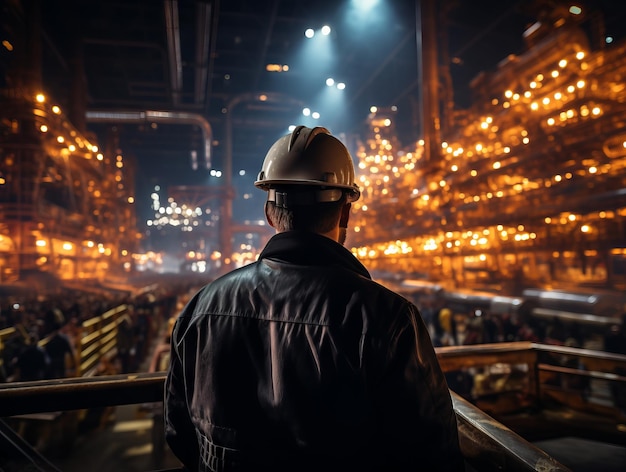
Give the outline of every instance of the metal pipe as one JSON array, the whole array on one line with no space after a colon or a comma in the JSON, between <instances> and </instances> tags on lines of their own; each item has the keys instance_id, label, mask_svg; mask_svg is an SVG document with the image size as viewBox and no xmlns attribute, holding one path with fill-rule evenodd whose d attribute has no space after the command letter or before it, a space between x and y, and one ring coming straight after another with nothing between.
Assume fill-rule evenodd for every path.
<instances>
[{"instance_id":1,"label":"metal pipe","mask_svg":"<svg viewBox=\"0 0 626 472\"><path fill-rule=\"evenodd\" d=\"M211 28L210 26L211 12L211 5L200 0L196 5L196 16L197 14L196 25L197 30L196 39L196 50L195 61L196 63L194 89L194 99L195 103L203 103L205 99L207 88L206 83L208 79L209 48Z\"/></svg>"},{"instance_id":2,"label":"metal pipe","mask_svg":"<svg viewBox=\"0 0 626 472\"><path fill-rule=\"evenodd\" d=\"M417 19L417 34L418 62L420 66L418 72L421 79L422 124L424 144L424 156L427 163L432 164L437 163L440 155L440 118L438 88L439 84L438 75L438 59L436 23L436 6L434 0L422 0L417 3L416 15Z\"/></svg>"},{"instance_id":3,"label":"metal pipe","mask_svg":"<svg viewBox=\"0 0 626 472\"><path fill-rule=\"evenodd\" d=\"M182 66L180 40L180 31L178 11L178 4L177 0L165 0L164 6L165 12L168 52L170 67L170 79L172 90L172 97L174 105L179 105L182 86Z\"/></svg>"},{"instance_id":4,"label":"metal pipe","mask_svg":"<svg viewBox=\"0 0 626 472\"><path fill-rule=\"evenodd\" d=\"M213 138L212 127L206 118L199 114L195 113L171 111L86 111L86 117L87 121L97 123L135 122L139 123L146 122L150 122L187 125L195 125L200 127L203 134L205 158L205 165L207 169L211 169L211 145Z\"/></svg>"},{"instance_id":5,"label":"metal pipe","mask_svg":"<svg viewBox=\"0 0 626 472\"><path fill-rule=\"evenodd\" d=\"M205 97L204 108L205 112L208 114L211 100L214 95L212 92L212 80L215 63L217 39L217 35L220 13L220 0L212 0L212 16L211 29L210 33L211 37L209 42L210 46L208 57L208 66Z\"/></svg>"},{"instance_id":6,"label":"metal pipe","mask_svg":"<svg viewBox=\"0 0 626 472\"><path fill-rule=\"evenodd\" d=\"M281 103L285 105L304 106L303 102L275 93L258 92L241 94L234 97L229 101L226 107L226 153L224 166L225 186L225 198L223 202L221 231L220 234L222 253L225 257L223 258L230 262L224 264L223 270L227 271L231 268L232 244L232 201L234 198L234 191L232 187L233 136L232 128L233 114L234 108L243 102Z\"/></svg>"}]
</instances>

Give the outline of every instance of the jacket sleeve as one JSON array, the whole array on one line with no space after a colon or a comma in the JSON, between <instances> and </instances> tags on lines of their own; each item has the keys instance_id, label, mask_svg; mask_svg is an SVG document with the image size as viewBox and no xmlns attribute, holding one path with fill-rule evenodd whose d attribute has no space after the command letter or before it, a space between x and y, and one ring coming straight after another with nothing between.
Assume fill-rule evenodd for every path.
<instances>
[{"instance_id":1,"label":"jacket sleeve","mask_svg":"<svg viewBox=\"0 0 626 472\"><path fill-rule=\"evenodd\" d=\"M381 384L381 404L384 441L391 451L389 461L397 463L396 470L463 471L465 468L459 445L457 424L447 383L439 364L427 329L416 307L412 304L407 304L395 322L390 332L386 365Z\"/></svg>"},{"instance_id":2,"label":"jacket sleeve","mask_svg":"<svg viewBox=\"0 0 626 472\"><path fill-rule=\"evenodd\" d=\"M187 323L191 314L185 312L191 307L187 307L177 320L172 332L170 364L168 369L165 386L164 400L165 418L165 435L167 443L174 454L183 464L187 470L193 471L198 470L199 455L198 442L194 426L187 405L187 390L184 373L185 362L184 357L184 350L180 348Z\"/></svg>"}]
</instances>

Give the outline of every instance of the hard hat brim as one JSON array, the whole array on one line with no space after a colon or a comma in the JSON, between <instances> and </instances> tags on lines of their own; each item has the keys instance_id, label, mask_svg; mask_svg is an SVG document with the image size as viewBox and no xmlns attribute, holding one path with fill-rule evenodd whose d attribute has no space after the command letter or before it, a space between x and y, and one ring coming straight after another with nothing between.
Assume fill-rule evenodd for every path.
<instances>
[{"instance_id":1,"label":"hard hat brim","mask_svg":"<svg viewBox=\"0 0 626 472\"><path fill-rule=\"evenodd\" d=\"M357 186L337 184L335 183L330 184L327 182L317 180L303 179L299 180L277 179L272 180L258 180L254 182L255 187L265 191L269 190L271 188L280 187L295 186L312 187L312 191L317 190L314 188L340 189L346 191L348 194L348 202L354 202L360 198L360 190Z\"/></svg>"}]
</instances>

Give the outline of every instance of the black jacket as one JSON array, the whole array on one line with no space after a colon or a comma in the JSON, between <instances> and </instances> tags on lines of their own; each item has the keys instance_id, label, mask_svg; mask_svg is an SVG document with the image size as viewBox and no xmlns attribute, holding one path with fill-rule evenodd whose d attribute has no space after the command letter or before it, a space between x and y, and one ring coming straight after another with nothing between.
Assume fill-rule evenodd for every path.
<instances>
[{"instance_id":1,"label":"black jacket","mask_svg":"<svg viewBox=\"0 0 626 472\"><path fill-rule=\"evenodd\" d=\"M448 387L439 366L427 330L414 304L373 281L366 270L346 248L324 236L301 232L285 232L272 237L256 262L232 272L207 285L189 302L177 320L172 337L172 355L165 388L166 438L173 452L189 470L232 471L277 471L462 470L463 462L458 445L457 428Z\"/></svg>"}]
</instances>

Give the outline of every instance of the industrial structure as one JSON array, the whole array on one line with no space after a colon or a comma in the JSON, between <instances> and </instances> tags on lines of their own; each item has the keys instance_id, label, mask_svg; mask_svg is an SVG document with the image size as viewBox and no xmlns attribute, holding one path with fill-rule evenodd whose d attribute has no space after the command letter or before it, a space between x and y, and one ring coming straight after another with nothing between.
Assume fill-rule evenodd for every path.
<instances>
[{"instance_id":1,"label":"industrial structure","mask_svg":"<svg viewBox=\"0 0 626 472\"><path fill-rule=\"evenodd\" d=\"M560 1L498 2L493 28L505 17L523 23L531 10L537 17L523 31L524 49L507 56L493 69L482 72L470 83L471 105L461 109L453 96L453 65L492 31L480 22L491 13L474 2L399 1L217 0L110 1L9 0L0 4L0 368L6 382L0 389L0 466L54 472L75 462L80 471L88 460L118 469L161 470L168 466L160 405L165 377L155 365L166 366L172 320L201 284L227 270L254 261L273 229L247 214L249 203L261 215L262 201L237 187L251 188L265 150L295 119L312 126L331 124L353 153L363 197L355 203L346 244L379 281L413 301L422 313L452 391L465 462L475 470L570 470L559 462L577 463L573 448L606 467L623 454L626 355L610 348L612 334L624 333L626 265L626 38L608 41L604 20L623 25L620 17L607 17ZM43 332L36 346L45 347L52 334L44 330L62 306L76 348L74 377L21 382L15 360L35 329ZM330 34L341 62L336 69L346 89L316 87L325 64L301 34L310 19L325 21L338 11L363 29ZM471 40L455 38L463 45L459 53L448 58L446 29L456 7L474 15L462 23L482 28ZM577 436L593 442L561 450L558 459L531 442ZM329 91L332 114L317 122L307 100ZM141 320L131 354L123 335L131 320ZM470 331L496 325L491 337L469 346ZM368 19L356 6L377 5L390 16ZM97 416L113 407L120 412L110 425ZM138 373L115 369L131 356ZM369 109L353 122L342 112ZM622 3L597 1L607 13ZM84 426L95 412L94 430ZM363 107L376 98L382 106ZM157 169L168 178L156 182Z\"/></svg>"},{"instance_id":2,"label":"industrial structure","mask_svg":"<svg viewBox=\"0 0 626 472\"><path fill-rule=\"evenodd\" d=\"M462 110L454 104L437 9L433 2L420 2L418 35L422 49L419 56L422 137L409 145L399 142L401 119L397 106L371 110L363 134L344 134L358 162L363 199L357 203L348 242L354 253L374 270L407 273L456 286L480 286L517 291L527 284L583 283L608 287L621 287L626 277L625 189L626 47L623 41L602 42L603 19L583 11L543 7L543 17L524 31L525 52L507 56L495 70L483 72L471 82L472 106ZM6 8L5 23L16 57L6 62L0 141L0 281L17 281L33 271L49 273L63 279L95 279L133 272L148 249L141 244L147 233L138 218L136 181L145 169L126 148L123 133L134 127L156 139L157 130L171 134L184 128L192 169L212 169L217 161L224 173L219 185L191 183L164 187L166 206L157 208L147 232L155 234L182 211L186 212L167 233L177 232L173 257L181 258L178 267L203 265L219 271L253 260L271 231L257 221L242 220L233 205L238 198L233 184L234 164L242 159L241 142L252 141L249 127L264 128L253 116L278 116L303 105L303 101L275 92L262 93L237 91L215 94L222 103L221 117L209 111L206 87L217 82L199 65L193 81L180 74L180 16L192 13L177 2L167 1L162 5L167 25L171 109L150 110L146 102L125 101L121 89L112 107L104 108L100 82L93 81L89 95L81 68L104 50L108 43L90 37L82 42L91 54L82 61L76 53L70 93L58 100L43 93L46 37L35 33L43 22L36 2L24 2L23 8ZM196 53L207 55L207 45L199 41L219 5L198 5ZM147 44L118 41L110 46L144 49ZM195 83L192 104L182 83ZM136 10L144 15L156 15L156 10ZM88 107L87 96L99 109ZM111 85L109 76L99 79Z\"/></svg>"},{"instance_id":3,"label":"industrial structure","mask_svg":"<svg viewBox=\"0 0 626 472\"><path fill-rule=\"evenodd\" d=\"M423 139L410 149L399 149L394 128L395 118L393 109L371 111L370 122L371 133L358 152L363 199L356 203L356 232L351 240L356 255L378 270L421 273L424 278L465 286L523 282L540 286L583 283L609 287L624 286L626 279L626 43L595 49L583 29L575 24L570 13L558 10L550 20L551 24L530 27L525 34L528 50L520 55L509 55L493 72L481 74L472 84L474 105L461 113L440 107L448 125L440 130L442 143L428 155Z\"/></svg>"}]
</instances>

